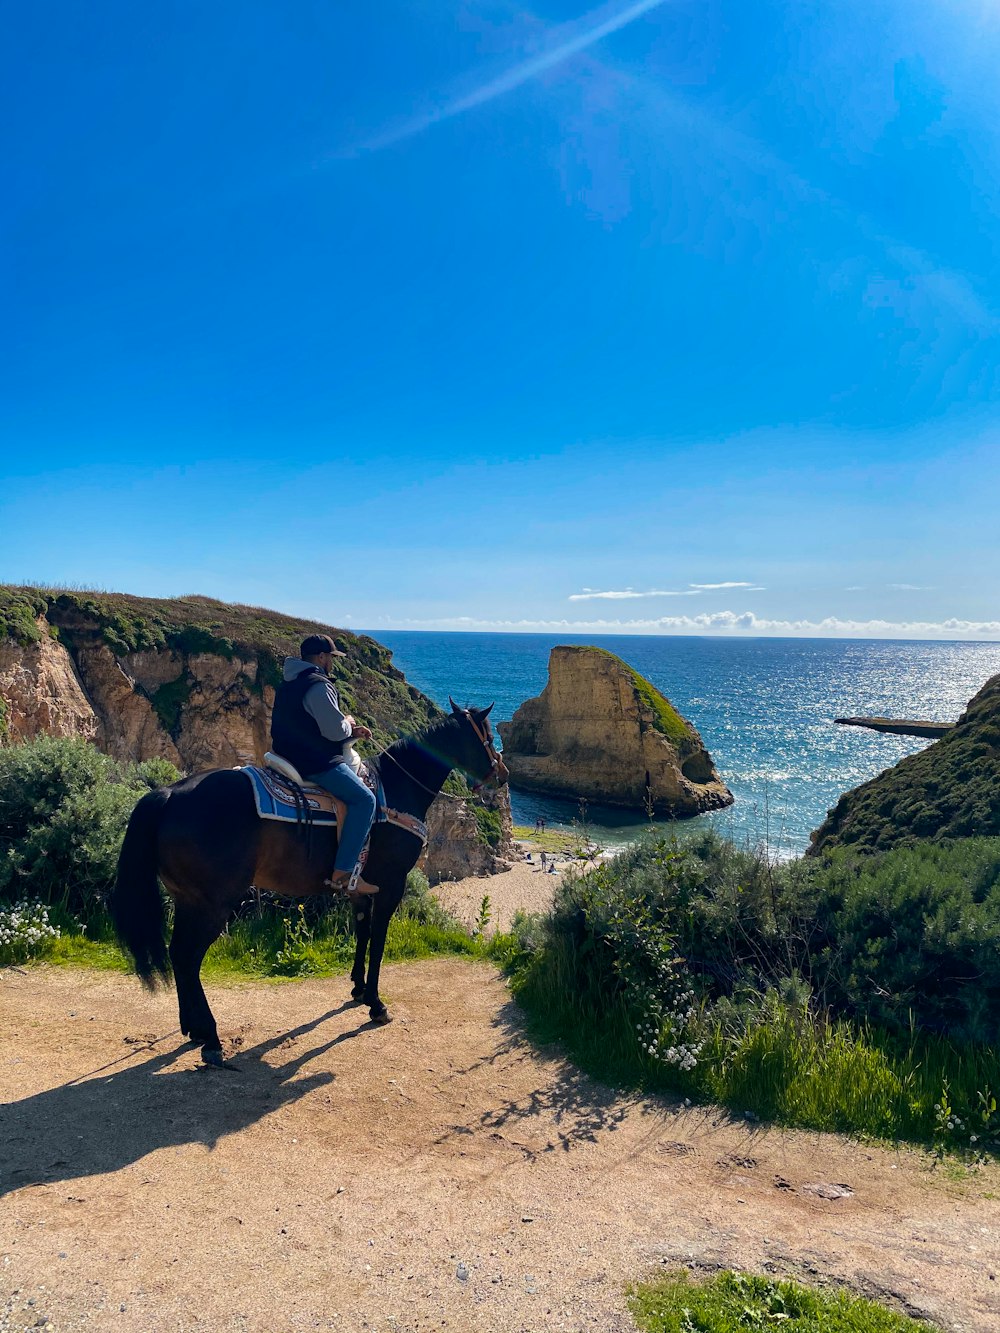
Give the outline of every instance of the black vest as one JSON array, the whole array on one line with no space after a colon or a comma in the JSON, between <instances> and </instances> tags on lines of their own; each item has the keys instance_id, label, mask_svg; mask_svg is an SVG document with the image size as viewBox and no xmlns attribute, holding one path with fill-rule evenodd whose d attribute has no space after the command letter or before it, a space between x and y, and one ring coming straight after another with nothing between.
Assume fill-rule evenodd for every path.
<instances>
[{"instance_id":1,"label":"black vest","mask_svg":"<svg viewBox=\"0 0 1000 1333\"><path fill-rule=\"evenodd\" d=\"M318 682L328 679L319 667L313 666L290 681L283 681L277 688L271 723L273 749L297 768L303 776L309 776L326 770L343 755L344 742L330 741L323 736L316 721L304 707L304 694Z\"/></svg>"}]
</instances>

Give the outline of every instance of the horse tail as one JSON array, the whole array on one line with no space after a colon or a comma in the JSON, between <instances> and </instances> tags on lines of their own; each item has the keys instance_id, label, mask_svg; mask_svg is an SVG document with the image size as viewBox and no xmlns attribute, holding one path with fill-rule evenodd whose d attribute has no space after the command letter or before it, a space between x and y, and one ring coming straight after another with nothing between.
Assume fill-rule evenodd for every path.
<instances>
[{"instance_id":1,"label":"horse tail","mask_svg":"<svg viewBox=\"0 0 1000 1333\"><path fill-rule=\"evenodd\" d=\"M170 795L169 789L161 788L150 792L137 803L130 818L119 857L116 882L111 899L111 914L117 938L134 958L137 975L147 989L155 990L159 984L169 981L171 971L165 936L165 907L158 880L158 829L163 810Z\"/></svg>"}]
</instances>

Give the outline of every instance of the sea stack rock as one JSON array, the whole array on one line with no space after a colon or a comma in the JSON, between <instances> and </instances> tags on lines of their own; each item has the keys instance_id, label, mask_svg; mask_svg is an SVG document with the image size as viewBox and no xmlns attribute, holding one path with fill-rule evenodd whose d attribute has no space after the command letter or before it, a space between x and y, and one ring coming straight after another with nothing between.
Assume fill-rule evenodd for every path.
<instances>
[{"instance_id":1,"label":"sea stack rock","mask_svg":"<svg viewBox=\"0 0 1000 1333\"><path fill-rule=\"evenodd\" d=\"M646 811L651 800L655 814L676 818L692 816L732 804L733 796L721 780L695 728L679 715L664 695L619 657L593 646L557 646L550 653L548 681L541 695L522 704L509 723L499 723L504 758L513 786L559 796Z\"/></svg>"}]
</instances>

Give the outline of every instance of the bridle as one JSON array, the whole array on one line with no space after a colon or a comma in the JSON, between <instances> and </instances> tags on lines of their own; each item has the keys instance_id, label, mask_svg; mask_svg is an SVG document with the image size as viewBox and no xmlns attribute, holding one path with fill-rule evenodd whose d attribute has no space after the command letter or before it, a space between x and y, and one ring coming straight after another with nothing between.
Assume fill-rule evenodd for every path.
<instances>
[{"instance_id":1,"label":"bridle","mask_svg":"<svg viewBox=\"0 0 1000 1333\"><path fill-rule=\"evenodd\" d=\"M499 777L502 766L502 760L495 748L488 725L484 723L477 723L470 710L457 708L452 700L453 716L459 716L468 722L491 762L490 770L482 779L470 787L470 792L476 793L493 780L499 783ZM377 757L390 759L405 777L423 790L434 796L442 795L456 800L464 798L431 788L408 772L394 755L387 748Z\"/></svg>"},{"instance_id":2,"label":"bridle","mask_svg":"<svg viewBox=\"0 0 1000 1333\"><path fill-rule=\"evenodd\" d=\"M470 710L462 710L462 715L468 720L491 762L491 767L486 776L469 789L474 793L492 781L498 783L502 760L495 748L490 730L484 719L482 723L477 722Z\"/></svg>"}]
</instances>

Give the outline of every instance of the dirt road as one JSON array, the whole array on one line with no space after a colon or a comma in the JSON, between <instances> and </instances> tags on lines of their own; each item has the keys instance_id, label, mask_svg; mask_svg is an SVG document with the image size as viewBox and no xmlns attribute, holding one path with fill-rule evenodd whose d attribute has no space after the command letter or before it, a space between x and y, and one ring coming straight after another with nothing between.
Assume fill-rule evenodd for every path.
<instances>
[{"instance_id":1,"label":"dirt road","mask_svg":"<svg viewBox=\"0 0 1000 1333\"><path fill-rule=\"evenodd\" d=\"M624 1285L666 1264L727 1265L840 1282L958 1330L1000 1330L1000 1186L996 1170L956 1183L915 1153L896 1154L824 1136L752 1128L701 1110L614 1096L527 1043L501 979L488 966L444 960L386 968L384 992L397 1021L386 1030L364 1026L365 1011L345 1004L345 979L213 989L215 1009L238 1072L202 1070L195 1051L178 1043L172 996L149 998L131 978L40 968L0 976L0 1329L38 1328L277 1333L314 1329L449 1330L502 1333L536 1330L628 1331ZM824 1199L827 1185L848 1185L850 1195Z\"/></svg>"}]
</instances>

